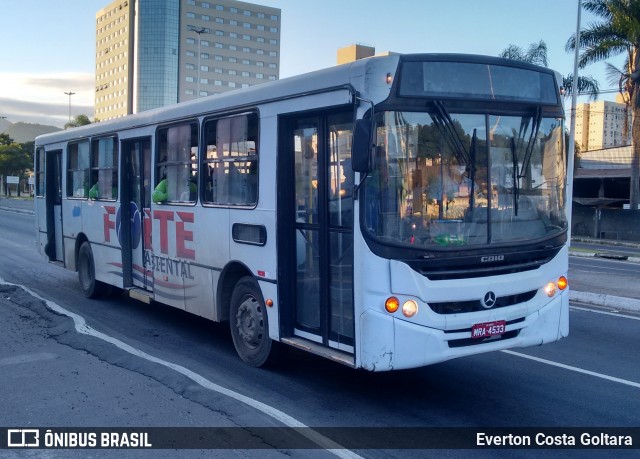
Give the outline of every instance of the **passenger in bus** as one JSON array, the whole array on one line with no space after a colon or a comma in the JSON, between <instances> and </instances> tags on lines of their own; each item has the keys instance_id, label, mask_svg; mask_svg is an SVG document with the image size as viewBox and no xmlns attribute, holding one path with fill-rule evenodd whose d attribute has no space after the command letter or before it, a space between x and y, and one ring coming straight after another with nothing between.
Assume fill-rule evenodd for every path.
<instances>
[{"instance_id":1,"label":"passenger in bus","mask_svg":"<svg viewBox=\"0 0 640 459\"><path fill-rule=\"evenodd\" d=\"M89 199L97 199L99 195L99 191L98 182L97 182L89 189L88 194Z\"/></svg>"},{"instance_id":2,"label":"passenger in bus","mask_svg":"<svg viewBox=\"0 0 640 459\"><path fill-rule=\"evenodd\" d=\"M165 176L158 184L154 190L152 194L152 199L155 204L162 203L166 201L168 197L168 186L167 179Z\"/></svg>"},{"instance_id":3,"label":"passenger in bus","mask_svg":"<svg viewBox=\"0 0 640 459\"><path fill-rule=\"evenodd\" d=\"M96 181L93 186L89 189L88 194L89 199L108 198L105 196L100 196L100 190L99 181ZM116 200L118 195L117 176L117 171L113 171L111 181L112 187L112 191L111 198Z\"/></svg>"},{"instance_id":4,"label":"passenger in bus","mask_svg":"<svg viewBox=\"0 0 640 459\"><path fill-rule=\"evenodd\" d=\"M162 203L168 200L168 181L165 176L158 184L154 190L152 194L152 198L153 202L157 204ZM197 194L197 177L195 176L189 180L189 190L187 193L183 193L182 198L183 201L186 201L188 196L189 201L195 201Z\"/></svg>"}]
</instances>

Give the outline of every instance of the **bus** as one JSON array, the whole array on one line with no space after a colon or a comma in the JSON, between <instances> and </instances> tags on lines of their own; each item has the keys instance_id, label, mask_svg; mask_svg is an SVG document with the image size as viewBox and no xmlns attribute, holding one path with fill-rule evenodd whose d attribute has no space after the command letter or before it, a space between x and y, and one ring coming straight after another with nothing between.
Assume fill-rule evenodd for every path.
<instances>
[{"instance_id":1,"label":"bus","mask_svg":"<svg viewBox=\"0 0 640 459\"><path fill-rule=\"evenodd\" d=\"M257 367L273 363L291 346L355 368L377 371L413 368L484 352L552 343L568 335L567 155L558 75L549 69L495 57L447 54L391 55L358 61L302 75L38 137L35 147L37 246L44 258L77 273L84 296L96 298L108 287L117 287L139 301L162 303L211 320L228 322L236 351L244 362Z\"/></svg>"}]
</instances>

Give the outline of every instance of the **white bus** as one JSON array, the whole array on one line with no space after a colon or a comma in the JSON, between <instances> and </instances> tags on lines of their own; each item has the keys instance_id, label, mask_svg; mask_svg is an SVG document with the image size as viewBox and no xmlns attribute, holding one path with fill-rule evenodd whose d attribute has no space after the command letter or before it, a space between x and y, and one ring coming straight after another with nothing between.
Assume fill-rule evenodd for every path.
<instances>
[{"instance_id":1,"label":"white bus","mask_svg":"<svg viewBox=\"0 0 640 459\"><path fill-rule=\"evenodd\" d=\"M498 58L465 55L427 54L377 57L266 84L36 138L35 165L38 250L49 260L77 272L84 295L96 298L107 286L118 286L135 299L160 302L215 321L228 321L237 352L248 365L260 366L271 363L289 345L356 367L376 371L417 367L477 353L553 342L568 335L566 151L557 74L547 69Z\"/></svg>"}]
</instances>

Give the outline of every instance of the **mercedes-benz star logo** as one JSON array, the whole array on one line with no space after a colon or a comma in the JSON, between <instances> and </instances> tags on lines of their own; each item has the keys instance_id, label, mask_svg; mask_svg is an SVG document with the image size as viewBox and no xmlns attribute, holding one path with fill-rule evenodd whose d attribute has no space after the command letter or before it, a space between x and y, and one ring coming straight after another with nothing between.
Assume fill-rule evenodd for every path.
<instances>
[{"instance_id":1,"label":"mercedes-benz star logo","mask_svg":"<svg viewBox=\"0 0 640 459\"><path fill-rule=\"evenodd\" d=\"M482 305L485 309L489 309L493 307L495 305L496 301L496 296L494 292L490 291L488 292L487 292L482 300Z\"/></svg>"}]
</instances>

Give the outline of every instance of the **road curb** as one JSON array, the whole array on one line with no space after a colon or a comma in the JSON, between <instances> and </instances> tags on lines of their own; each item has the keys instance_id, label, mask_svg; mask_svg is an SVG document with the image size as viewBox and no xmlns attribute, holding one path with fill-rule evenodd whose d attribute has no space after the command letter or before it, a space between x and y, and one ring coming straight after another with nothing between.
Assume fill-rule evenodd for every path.
<instances>
[{"instance_id":1,"label":"road curb","mask_svg":"<svg viewBox=\"0 0 640 459\"><path fill-rule=\"evenodd\" d=\"M598 252L584 252L570 251L569 254L570 256L587 258L592 257L605 259L609 259L625 261L636 263L640 263L640 257L636 257L626 256L621 255L621 256L604 253Z\"/></svg>"},{"instance_id":2,"label":"road curb","mask_svg":"<svg viewBox=\"0 0 640 459\"><path fill-rule=\"evenodd\" d=\"M570 291L570 301L611 308L633 312L640 312L640 300L612 295L574 291Z\"/></svg>"}]
</instances>

